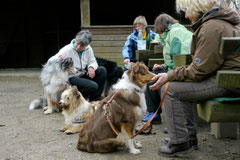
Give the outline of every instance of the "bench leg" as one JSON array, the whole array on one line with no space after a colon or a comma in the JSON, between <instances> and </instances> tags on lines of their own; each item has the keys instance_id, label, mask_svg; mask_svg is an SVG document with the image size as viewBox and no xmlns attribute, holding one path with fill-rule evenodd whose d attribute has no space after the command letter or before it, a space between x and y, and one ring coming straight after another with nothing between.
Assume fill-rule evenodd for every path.
<instances>
[{"instance_id":1,"label":"bench leg","mask_svg":"<svg viewBox=\"0 0 240 160\"><path fill-rule=\"evenodd\" d=\"M216 136L215 137L219 139L224 138L236 138L237 140L237 135L238 123L211 123L211 133Z\"/></svg>"}]
</instances>

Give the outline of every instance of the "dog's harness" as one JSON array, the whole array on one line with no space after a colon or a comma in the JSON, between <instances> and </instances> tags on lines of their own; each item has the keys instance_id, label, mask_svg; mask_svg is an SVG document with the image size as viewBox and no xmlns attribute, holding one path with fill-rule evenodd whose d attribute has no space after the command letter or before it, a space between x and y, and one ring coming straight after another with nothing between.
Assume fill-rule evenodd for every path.
<instances>
[{"instance_id":1,"label":"dog's harness","mask_svg":"<svg viewBox=\"0 0 240 160\"><path fill-rule=\"evenodd\" d=\"M113 118L113 112L111 103L115 96L116 96L117 92L116 90L112 96L109 101L105 102L104 106L103 104L104 114L110 126L116 135L120 137L121 138L126 140L127 139L121 136L120 135L114 127L109 117L109 113L107 109L109 107ZM130 138L131 139L133 138L142 132L149 124L153 119L161 107L165 98L168 88L170 82L167 82L159 105L153 116L147 121L137 133Z\"/></svg>"}]
</instances>

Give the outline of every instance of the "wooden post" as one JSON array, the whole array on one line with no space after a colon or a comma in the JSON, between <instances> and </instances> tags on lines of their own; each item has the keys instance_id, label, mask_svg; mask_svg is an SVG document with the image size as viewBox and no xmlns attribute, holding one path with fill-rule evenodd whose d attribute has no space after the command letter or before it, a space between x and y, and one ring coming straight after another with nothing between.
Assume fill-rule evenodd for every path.
<instances>
[{"instance_id":1,"label":"wooden post","mask_svg":"<svg viewBox=\"0 0 240 160\"><path fill-rule=\"evenodd\" d=\"M90 0L80 0L81 14L81 26L90 26Z\"/></svg>"}]
</instances>

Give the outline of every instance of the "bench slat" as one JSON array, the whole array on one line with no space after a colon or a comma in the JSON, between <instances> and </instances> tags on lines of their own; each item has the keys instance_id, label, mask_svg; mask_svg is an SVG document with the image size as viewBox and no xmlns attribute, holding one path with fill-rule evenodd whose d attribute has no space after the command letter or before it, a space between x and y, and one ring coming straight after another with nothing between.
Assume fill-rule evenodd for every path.
<instances>
[{"instance_id":1,"label":"bench slat","mask_svg":"<svg viewBox=\"0 0 240 160\"><path fill-rule=\"evenodd\" d=\"M240 54L240 37L223 37L221 42L220 49L220 54L225 55Z\"/></svg>"},{"instance_id":2,"label":"bench slat","mask_svg":"<svg viewBox=\"0 0 240 160\"><path fill-rule=\"evenodd\" d=\"M198 104L197 105L197 110L199 117L206 121L207 122L239 122L240 120L240 112L239 101L229 102L219 102L211 100L207 100L209 101L202 102Z\"/></svg>"},{"instance_id":3,"label":"bench slat","mask_svg":"<svg viewBox=\"0 0 240 160\"><path fill-rule=\"evenodd\" d=\"M176 67L178 67L190 64L192 61L192 56L189 54L182 54L178 55L173 55L173 60L175 68Z\"/></svg>"},{"instance_id":4,"label":"bench slat","mask_svg":"<svg viewBox=\"0 0 240 160\"><path fill-rule=\"evenodd\" d=\"M112 41L126 41L127 40L127 36L129 35L117 35L113 34L115 35L93 35L92 40L93 41L107 41L105 40Z\"/></svg>"},{"instance_id":5,"label":"bench slat","mask_svg":"<svg viewBox=\"0 0 240 160\"><path fill-rule=\"evenodd\" d=\"M218 87L223 88L231 89L232 88L240 88L240 71L232 71L228 70L230 71L218 71L217 74L216 81L217 79L216 83Z\"/></svg>"},{"instance_id":6,"label":"bench slat","mask_svg":"<svg viewBox=\"0 0 240 160\"><path fill-rule=\"evenodd\" d=\"M96 53L122 53L122 51L123 47L92 47L95 54Z\"/></svg>"},{"instance_id":7,"label":"bench slat","mask_svg":"<svg viewBox=\"0 0 240 160\"><path fill-rule=\"evenodd\" d=\"M122 47L122 49L125 43L125 41L93 41L92 43L91 41L91 46L94 47Z\"/></svg>"},{"instance_id":8,"label":"bench slat","mask_svg":"<svg viewBox=\"0 0 240 160\"><path fill-rule=\"evenodd\" d=\"M153 67L155 63L156 64L163 64L164 63L164 59L162 58L158 58L152 59L152 58L148 60L148 65L149 67Z\"/></svg>"},{"instance_id":9,"label":"bench slat","mask_svg":"<svg viewBox=\"0 0 240 160\"><path fill-rule=\"evenodd\" d=\"M162 58L163 57L162 53L160 54L155 54L153 50L136 50L136 59L139 61L144 61L149 59L150 58Z\"/></svg>"},{"instance_id":10,"label":"bench slat","mask_svg":"<svg viewBox=\"0 0 240 160\"><path fill-rule=\"evenodd\" d=\"M155 45L154 48L154 53L157 54L162 54L163 52L163 46L161 45Z\"/></svg>"},{"instance_id":11,"label":"bench slat","mask_svg":"<svg viewBox=\"0 0 240 160\"><path fill-rule=\"evenodd\" d=\"M123 62L123 57L121 52L109 53L105 53L95 52L95 54L94 52L95 56L103 58L107 58L105 59L110 58L114 59L114 58L118 59L122 59Z\"/></svg>"}]
</instances>

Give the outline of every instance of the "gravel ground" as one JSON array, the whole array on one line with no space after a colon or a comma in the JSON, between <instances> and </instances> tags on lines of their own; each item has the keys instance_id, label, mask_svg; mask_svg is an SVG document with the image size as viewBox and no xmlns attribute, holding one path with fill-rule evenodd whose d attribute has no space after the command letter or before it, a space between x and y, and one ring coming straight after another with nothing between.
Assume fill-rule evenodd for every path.
<instances>
[{"instance_id":1,"label":"gravel ground","mask_svg":"<svg viewBox=\"0 0 240 160\"><path fill-rule=\"evenodd\" d=\"M49 115L44 115L42 109L30 111L28 107L31 101L44 93L38 77L40 72L27 73L26 75L18 72L11 71L10 73L1 71L0 74L0 153L0 160L26 160L30 159L39 160L47 159L56 160L119 160L125 160L137 159L141 160L148 159L169 160L178 159L180 158L167 158L158 155L158 148L163 144L162 139L167 136L167 135L162 132L165 125L164 120L161 125L154 125L152 130L153 134L147 136L143 135L136 136L136 139L142 142L141 154L137 155L133 155L124 150L117 151L112 153L103 154L82 152L77 150L76 146L78 139L78 134L71 135L67 135L58 131L58 130L64 123L64 116L60 113L56 113ZM194 150L180 159L213 160L229 160L240 159L239 148L239 142L235 139L225 139L219 140L210 134L210 125L205 123L199 123L198 128L199 132L198 136L199 140L199 150Z\"/></svg>"}]
</instances>

